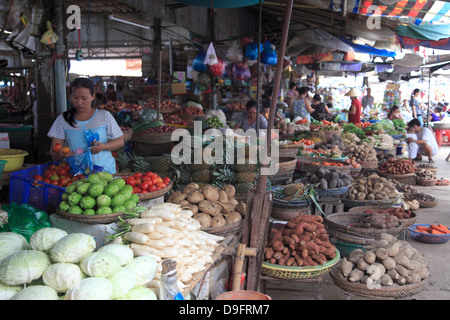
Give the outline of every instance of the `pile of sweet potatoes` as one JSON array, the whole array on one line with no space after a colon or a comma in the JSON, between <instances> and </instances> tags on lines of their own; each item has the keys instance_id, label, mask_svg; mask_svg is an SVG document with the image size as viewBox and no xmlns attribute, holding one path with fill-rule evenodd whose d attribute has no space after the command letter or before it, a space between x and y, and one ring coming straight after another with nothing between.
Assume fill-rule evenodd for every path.
<instances>
[{"instance_id":1,"label":"pile of sweet potatoes","mask_svg":"<svg viewBox=\"0 0 450 320\"><path fill-rule=\"evenodd\" d=\"M374 211L372 210L367 210L363 212L366 213L388 213L398 218L399 219L409 219L413 217L411 210L405 210L404 208L400 207L395 208L394 206L394 208L390 208L379 210Z\"/></svg>"},{"instance_id":2,"label":"pile of sweet potatoes","mask_svg":"<svg viewBox=\"0 0 450 320\"><path fill-rule=\"evenodd\" d=\"M351 225L354 227L361 228L389 229L394 228L399 226L401 222L399 220L396 216L391 214L387 212L383 212L381 213L371 213L361 218L359 222Z\"/></svg>"},{"instance_id":3,"label":"pile of sweet potatoes","mask_svg":"<svg viewBox=\"0 0 450 320\"><path fill-rule=\"evenodd\" d=\"M394 175L399 174L404 174L415 173L416 169L414 164L411 160L405 159L399 159L391 158L381 165L379 169L381 173Z\"/></svg>"},{"instance_id":4,"label":"pile of sweet potatoes","mask_svg":"<svg viewBox=\"0 0 450 320\"><path fill-rule=\"evenodd\" d=\"M271 228L264 252L264 260L269 263L276 264L283 266L313 266L322 265L336 257L336 250L335 246L331 244L328 234L323 224L323 219L321 216L309 215L302 215L294 218L280 228Z\"/></svg>"}]
</instances>

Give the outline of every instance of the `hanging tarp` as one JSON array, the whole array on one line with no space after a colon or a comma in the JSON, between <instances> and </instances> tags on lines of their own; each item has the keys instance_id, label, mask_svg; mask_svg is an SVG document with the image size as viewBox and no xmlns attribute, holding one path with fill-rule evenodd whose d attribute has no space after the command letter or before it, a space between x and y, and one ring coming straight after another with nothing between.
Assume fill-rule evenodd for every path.
<instances>
[{"instance_id":1,"label":"hanging tarp","mask_svg":"<svg viewBox=\"0 0 450 320\"><path fill-rule=\"evenodd\" d=\"M346 52L354 52L353 47L342 41L338 38L332 35L327 32L320 29L312 29L302 32L301 37L306 41L313 44L339 51Z\"/></svg>"},{"instance_id":2,"label":"hanging tarp","mask_svg":"<svg viewBox=\"0 0 450 320\"><path fill-rule=\"evenodd\" d=\"M423 40L436 41L444 39L448 39L450 36L450 24L445 25L422 25L418 26L414 25L410 26L401 25L396 27L396 34L403 37L407 37L419 40Z\"/></svg>"},{"instance_id":3,"label":"hanging tarp","mask_svg":"<svg viewBox=\"0 0 450 320\"><path fill-rule=\"evenodd\" d=\"M213 7L214 8L232 8L245 7L259 4L259 0L178 0L177 2L193 6L205 7L209 8ZM261 0L262 4L265 1Z\"/></svg>"},{"instance_id":4,"label":"hanging tarp","mask_svg":"<svg viewBox=\"0 0 450 320\"><path fill-rule=\"evenodd\" d=\"M426 23L435 24L440 23L445 24L449 24L450 22L450 14L449 16L450 8L450 2L439 1L435 1L433 5L429 11L424 17L422 23Z\"/></svg>"},{"instance_id":5,"label":"hanging tarp","mask_svg":"<svg viewBox=\"0 0 450 320\"><path fill-rule=\"evenodd\" d=\"M398 55L395 52L384 50L377 49L367 45L362 45L356 44L340 36L340 40L352 47L354 52L357 52L371 55L375 56L386 57L390 57L394 58Z\"/></svg>"},{"instance_id":6,"label":"hanging tarp","mask_svg":"<svg viewBox=\"0 0 450 320\"><path fill-rule=\"evenodd\" d=\"M362 38L362 39L378 41L395 41L395 33L390 28L385 26L381 26L381 28L369 29L368 25L366 21L348 19L346 22L346 28L345 30L347 34Z\"/></svg>"},{"instance_id":7,"label":"hanging tarp","mask_svg":"<svg viewBox=\"0 0 450 320\"><path fill-rule=\"evenodd\" d=\"M404 49L413 49L421 47L423 47L441 50L450 50L450 38L448 38L436 41L424 40L420 40L407 37L399 36L397 36L398 42Z\"/></svg>"}]
</instances>

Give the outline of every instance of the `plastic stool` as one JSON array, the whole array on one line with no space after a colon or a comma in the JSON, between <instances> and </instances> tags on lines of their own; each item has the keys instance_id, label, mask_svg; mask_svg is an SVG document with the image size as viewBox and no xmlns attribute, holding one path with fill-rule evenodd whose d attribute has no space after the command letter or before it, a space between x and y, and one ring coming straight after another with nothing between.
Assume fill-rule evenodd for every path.
<instances>
[{"instance_id":1,"label":"plastic stool","mask_svg":"<svg viewBox=\"0 0 450 320\"><path fill-rule=\"evenodd\" d=\"M436 136L436 140L439 147L440 147L443 145L450 145L450 130L443 130L435 129L434 131Z\"/></svg>"}]
</instances>

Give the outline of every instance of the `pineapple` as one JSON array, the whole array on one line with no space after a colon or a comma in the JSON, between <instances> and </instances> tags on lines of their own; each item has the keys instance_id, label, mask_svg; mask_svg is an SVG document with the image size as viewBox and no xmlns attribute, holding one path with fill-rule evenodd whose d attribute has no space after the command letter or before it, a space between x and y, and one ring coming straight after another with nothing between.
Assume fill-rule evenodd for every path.
<instances>
[{"instance_id":1,"label":"pineapple","mask_svg":"<svg viewBox=\"0 0 450 320\"><path fill-rule=\"evenodd\" d=\"M236 193L239 194L245 194L247 193L254 188L254 184L252 183L239 183L235 185Z\"/></svg>"},{"instance_id":2,"label":"pineapple","mask_svg":"<svg viewBox=\"0 0 450 320\"><path fill-rule=\"evenodd\" d=\"M250 164L247 163L243 164L237 164L233 165L233 170L239 172L255 172L257 169L257 165L255 164Z\"/></svg>"},{"instance_id":3,"label":"pineapple","mask_svg":"<svg viewBox=\"0 0 450 320\"><path fill-rule=\"evenodd\" d=\"M215 186L221 188L226 185L232 183L234 178L234 174L232 170L231 169L231 165L225 165L214 165L212 166L213 184Z\"/></svg>"},{"instance_id":4,"label":"pineapple","mask_svg":"<svg viewBox=\"0 0 450 320\"><path fill-rule=\"evenodd\" d=\"M254 183L257 177L257 175L252 172L238 172L234 174L234 181L237 183Z\"/></svg>"},{"instance_id":5,"label":"pineapple","mask_svg":"<svg viewBox=\"0 0 450 320\"><path fill-rule=\"evenodd\" d=\"M130 165L131 157L126 153L119 153L116 159L117 164L119 169L119 172L131 172Z\"/></svg>"},{"instance_id":6,"label":"pineapple","mask_svg":"<svg viewBox=\"0 0 450 320\"><path fill-rule=\"evenodd\" d=\"M154 157L147 157L146 159L151 165L151 170L153 171L166 172L170 170L171 163L171 159L170 156L156 156Z\"/></svg>"},{"instance_id":7,"label":"pineapple","mask_svg":"<svg viewBox=\"0 0 450 320\"><path fill-rule=\"evenodd\" d=\"M208 170L203 170L199 171L192 171L192 173L191 177L193 182L198 182L211 183L212 181L212 173Z\"/></svg>"},{"instance_id":8,"label":"pineapple","mask_svg":"<svg viewBox=\"0 0 450 320\"><path fill-rule=\"evenodd\" d=\"M151 165L146 161L145 157L141 156L136 156L138 155L131 154L131 161L130 167L132 170L132 172L143 172L150 171L151 167Z\"/></svg>"},{"instance_id":9,"label":"pineapple","mask_svg":"<svg viewBox=\"0 0 450 320\"><path fill-rule=\"evenodd\" d=\"M300 183L294 184L296 183L292 184L291 184L285 187L283 191L284 196L283 200L288 201L298 198L304 193L304 185Z\"/></svg>"}]
</instances>

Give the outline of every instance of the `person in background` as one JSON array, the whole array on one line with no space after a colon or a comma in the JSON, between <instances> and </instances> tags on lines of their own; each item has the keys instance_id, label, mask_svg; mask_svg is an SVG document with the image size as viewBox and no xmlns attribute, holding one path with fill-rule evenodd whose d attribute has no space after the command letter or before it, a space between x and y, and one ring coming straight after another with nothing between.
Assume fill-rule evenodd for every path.
<instances>
[{"instance_id":1,"label":"person in background","mask_svg":"<svg viewBox=\"0 0 450 320\"><path fill-rule=\"evenodd\" d=\"M369 86L366 90L367 93L366 96L363 96L361 102L363 112L362 110L362 112L364 116L368 117L370 114L370 109L371 111L374 107L374 98L371 94L371 89Z\"/></svg>"},{"instance_id":2,"label":"person in background","mask_svg":"<svg viewBox=\"0 0 450 320\"><path fill-rule=\"evenodd\" d=\"M268 121L263 115L258 112L257 104L255 100L250 100L246 106L246 112L242 112L241 116L237 119L235 125L234 130L242 129L242 130L246 131L250 129L256 129L258 120L259 124L259 129L267 129L268 125Z\"/></svg>"},{"instance_id":3,"label":"person in background","mask_svg":"<svg viewBox=\"0 0 450 320\"><path fill-rule=\"evenodd\" d=\"M421 161L423 156L427 156L429 160L429 163L434 163L433 157L437 155L439 151L439 147L433 133L430 129L426 127L422 127L422 125L418 119L412 119L408 124L408 133L416 134L416 138L412 137L408 138L407 143L409 144L409 148L415 148L414 144L418 145L417 157L413 160Z\"/></svg>"},{"instance_id":4,"label":"person in background","mask_svg":"<svg viewBox=\"0 0 450 320\"><path fill-rule=\"evenodd\" d=\"M293 104L291 108L291 114L292 114L294 118L299 117L303 119L307 119L309 123L310 121L311 123L311 114L315 111L312 107L308 96L309 92L310 91L308 87L302 87L299 89L297 89L298 93L298 98L294 100Z\"/></svg>"},{"instance_id":5,"label":"person in background","mask_svg":"<svg viewBox=\"0 0 450 320\"><path fill-rule=\"evenodd\" d=\"M294 101L294 100L298 98L298 93L297 89L298 87L296 83L295 82L291 82L289 87L289 91L287 92L286 101L287 104L289 108L291 108Z\"/></svg>"},{"instance_id":6,"label":"person in background","mask_svg":"<svg viewBox=\"0 0 450 320\"><path fill-rule=\"evenodd\" d=\"M315 110L311 115L314 119L319 121L326 120L331 113L328 108L326 104L322 102L322 98L319 94L315 94L312 100L311 107Z\"/></svg>"},{"instance_id":7,"label":"person in background","mask_svg":"<svg viewBox=\"0 0 450 320\"><path fill-rule=\"evenodd\" d=\"M262 109L263 114L268 121L269 118L271 105L272 101L273 89L271 86L267 91L267 92L263 101L262 105L263 111ZM276 110L274 122L276 123L276 122L285 118L279 109L278 104L276 106Z\"/></svg>"},{"instance_id":8,"label":"person in background","mask_svg":"<svg viewBox=\"0 0 450 320\"><path fill-rule=\"evenodd\" d=\"M420 93L421 93L420 89L415 89L412 94L410 102L410 106L412 111L412 115L414 119L418 119L422 127L424 125L423 114L423 106L419 99L420 99Z\"/></svg>"},{"instance_id":9,"label":"person in background","mask_svg":"<svg viewBox=\"0 0 450 320\"><path fill-rule=\"evenodd\" d=\"M443 113L443 109L441 106L437 106L434 111L429 117L429 122L434 122L441 121L444 119L445 115L444 111Z\"/></svg>"},{"instance_id":10,"label":"person in background","mask_svg":"<svg viewBox=\"0 0 450 320\"><path fill-rule=\"evenodd\" d=\"M124 102L123 87L122 85L118 84L117 87L117 101L122 102Z\"/></svg>"},{"instance_id":11,"label":"person in background","mask_svg":"<svg viewBox=\"0 0 450 320\"><path fill-rule=\"evenodd\" d=\"M114 88L114 86L113 84L109 84L103 98L103 103L106 103L110 101L117 101L117 93Z\"/></svg>"},{"instance_id":12,"label":"person in background","mask_svg":"<svg viewBox=\"0 0 450 320\"><path fill-rule=\"evenodd\" d=\"M388 118L390 120L394 120L399 119L403 120L403 117L400 110L399 106L395 105L390 109L387 119Z\"/></svg>"},{"instance_id":13,"label":"person in background","mask_svg":"<svg viewBox=\"0 0 450 320\"><path fill-rule=\"evenodd\" d=\"M71 108L67 111L59 115L53 124L48 134L52 141L50 153L54 161L60 161L72 156L85 153L90 148L93 164L103 167L103 170L112 174L116 174L116 164L111 152L117 150L124 145L123 133L113 116L109 111L104 110L93 107L95 96L94 92L95 88L94 84L89 78L77 78L71 84L71 90L70 94L71 102ZM89 146L86 140L85 133L88 130L99 135L99 141L92 146ZM66 153L54 149L56 144L69 147L70 151Z\"/></svg>"},{"instance_id":14,"label":"person in background","mask_svg":"<svg viewBox=\"0 0 450 320\"><path fill-rule=\"evenodd\" d=\"M357 90L356 89L352 89L345 95L351 98L351 106L349 110L347 111L348 113L348 122L351 123L356 124L361 123L362 106L361 103L358 98L359 94Z\"/></svg>"}]
</instances>

